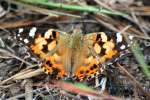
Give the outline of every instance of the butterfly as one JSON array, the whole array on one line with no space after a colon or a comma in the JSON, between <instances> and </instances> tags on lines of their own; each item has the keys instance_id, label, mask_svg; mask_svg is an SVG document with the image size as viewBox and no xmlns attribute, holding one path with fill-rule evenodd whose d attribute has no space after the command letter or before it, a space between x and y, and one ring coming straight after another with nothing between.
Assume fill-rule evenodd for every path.
<instances>
[{"instance_id":1,"label":"butterfly","mask_svg":"<svg viewBox=\"0 0 150 100\"><path fill-rule=\"evenodd\" d=\"M100 74L102 73L104 69L103 64L109 60L110 60L120 55L120 51L124 50L128 47L127 46L121 33L113 33L97 32L93 33L85 34L82 33L81 29L77 28L74 29L73 32L68 33L52 29L45 30L41 33L36 27L32 27L28 32L23 28L19 28L15 33L15 38L22 43L27 46L28 46L32 53L42 60L42 64L41 68L42 68L44 72L55 77L56 79L61 78L67 77L69 78L73 78L77 80L83 80L89 77Z\"/></svg>"}]
</instances>

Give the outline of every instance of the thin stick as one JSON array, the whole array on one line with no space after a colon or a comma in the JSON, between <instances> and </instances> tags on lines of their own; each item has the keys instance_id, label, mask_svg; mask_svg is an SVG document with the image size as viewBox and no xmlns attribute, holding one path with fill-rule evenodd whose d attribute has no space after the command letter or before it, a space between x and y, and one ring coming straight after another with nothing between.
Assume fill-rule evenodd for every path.
<instances>
[{"instance_id":1,"label":"thin stick","mask_svg":"<svg viewBox=\"0 0 150 100\"><path fill-rule=\"evenodd\" d=\"M118 63L116 64L119 66L120 70L124 72L137 86L143 93L146 97L150 99L150 94L145 91L142 87L140 83L137 81L136 81L135 77L134 77L122 66Z\"/></svg>"}]
</instances>

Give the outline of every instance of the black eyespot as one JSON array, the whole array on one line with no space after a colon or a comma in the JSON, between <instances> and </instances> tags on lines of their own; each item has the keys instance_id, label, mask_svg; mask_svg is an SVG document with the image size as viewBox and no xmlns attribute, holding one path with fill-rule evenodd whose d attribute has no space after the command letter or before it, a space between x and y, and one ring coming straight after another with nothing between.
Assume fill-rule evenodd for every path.
<instances>
[{"instance_id":1,"label":"black eyespot","mask_svg":"<svg viewBox=\"0 0 150 100\"><path fill-rule=\"evenodd\" d=\"M94 72L89 73L92 74L94 74Z\"/></svg>"},{"instance_id":2,"label":"black eyespot","mask_svg":"<svg viewBox=\"0 0 150 100\"><path fill-rule=\"evenodd\" d=\"M90 70L94 70L93 66L92 68L91 66Z\"/></svg>"},{"instance_id":3,"label":"black eyespot","mask_svg":"<svg viewBox=\"0 0 150 100\"><path fill-rule=\"evenodd\" d=\"M95 65L94 63L93 68L96 69L97 67L96 63Z\"/></svg>"},{"instance_id":4,"label":"black eyespot","mask_svg":"<svg viewBox=\"0 0 150 100\"><path fill-rule=\"evenodd\" d=\"M46 74L50 75L52 74L48 71L48 73Z\"/></svg>"},{"instance_id":5,"label":"black eyespot","mask_svg":"<svg viewBox=\"0 0 150 100\"><path fill-rule=\"evenodd\" d=\"M104 42L100 41L98 41L98 43L100 46L104 45Z\"/></svg>"},{"instance_id":6,"label":"black eyespot","mask_svg":"<svg viewBox=\"0 0 150 100\"><path fill-rule=\"evenodd\" d=\"M52 31L52 35L55 40L56 38L56 31Z\"/></svg>"},{"instance_id":7,"label":"black eyespot","mask_svg":"<svg viewBox=\"0 0 150 100\"><path fill-rule=\"evenodd\" d=\"M52 63L49 61L47 61L46 64L50 67L52 67Z\"/></svg>"},{"instance_id":8,"label":"black eyespot","mask_svg":"<svg viewBox=\"0 0 150 100\"><path fill-rule=\"evenodd\" d=\"M47 45L43 45L43 47L42 51L44 52L48 52L48 48Z\"/></svg>"},{"instance_id":9,"label":"black eyespot","mask_svg":"<svg viewBox=\"0 0 150 100\"><path fill-rule=\"evenodd\" d=\"M47 43L50 43L54 40L50 37L49 39L46 39Z\"/></svg>"},{"instance_id":10,"label":"black eyespot","mask_svg":"<svg viewBox=\"0 0 150 100\"><path fill-rule=\"evenodd\" d=\"M101 39L101 35L99 34L97 34L96 41L99 41Z\"/></svg>"},{"instance_id":11,"label":"black eyespot","mask_svg":"<svg viewBox=\"0 0 150 100\"><path fill-rule=\"evenodd\" d=\"M44 69L44 72L48 71L46 70L48 69Z\"/></svg>"},{"instance_id":12,"label":"black eyespot","mask_svg":"<svg viewBox=\"0 0 150 100\"><path fill-rule=\"evenodd\" d=\"M89 73L89 70L87 70L86 73Z\"/></svg>"},{"instance_id":13,"label":"black eyespot","mask_svg":"<svg viewBox=\"0 0 150 100\"><path fill-rule=\"evenodd\" d=\"M101 50L101 54L100 52L101 55L105 55L106 50L107 49L103 48Z\"/></svg>"}]
</instances>

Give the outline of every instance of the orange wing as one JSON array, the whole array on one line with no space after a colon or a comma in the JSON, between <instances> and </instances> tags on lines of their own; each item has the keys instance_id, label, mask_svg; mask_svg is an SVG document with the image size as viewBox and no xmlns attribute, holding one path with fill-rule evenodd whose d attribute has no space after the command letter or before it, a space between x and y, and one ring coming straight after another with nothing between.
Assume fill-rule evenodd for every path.
<instances>
[{"instance_id":1,"label":"orange wing","mask_svg":"<svg viewBox=\"0 0 150 100\"><path fill-rule=\"evenodd\" d=\"M42 69L48 74L49 74L54 77L63 77L65 74L64 70L64 66L60 63L59 64L61 57L56 53L58 46L58 42L60 37L60 33L56 31L55 31L52 29L48 30L42 37L40 33L36 38L35 37L34 43L30 46L34 54L38 55L40 58L44 60L44 64L42 65Z\"/></svg>"},{"instance_id":2,"label":"orange wing","mask_svg":"<svg viewBox=\"0 0 150 100\"><path fill-rule=\"evenodd\" d=\"M127 46L126 45L123 39L123 38L120 33L112 34L107 34L103 32L98 32L100 33L92 33L84 36L84 41L85 49L88 49L87 52L89 52L86 56L83 66L78 67L78 68L75 73L75 75L79 80L83 80L85 78L90 77L94 75L101 74L104 69L104 67L102 66L105 62L114 58L120 54L118 53L122 50L127 49L123 46Z\"/></svg>"}]
</instances>

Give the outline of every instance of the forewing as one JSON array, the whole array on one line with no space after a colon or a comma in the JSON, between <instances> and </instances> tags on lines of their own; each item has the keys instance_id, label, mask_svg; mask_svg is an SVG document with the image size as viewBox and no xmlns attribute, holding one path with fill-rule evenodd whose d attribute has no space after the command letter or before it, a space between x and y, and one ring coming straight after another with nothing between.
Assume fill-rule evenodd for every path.
<instances>
[{"instance_id":1,"label":"forewing","mask_svg":"<svg viewBox=\"0 0 150 100\"><path fill-rule=\"evenodd\" d=\"M107 61L110 60L111 60L119 56L120 52L126 49L127 49L127 44L124 39L121 33L108 33L100 32L98 33L92 33L87 35L86 38L86 40L87 38L89 42L91 47L89 48L93 49L97 57L98 55L99 59L99 62L103 62L102 63Z\"/></svg>"},{"instance_id":2,"label":"forewing","mask_svg":"<svg viewBox=\"0 0 150 100\"><path fill-rule=\"evenodd\" d=\"M13 38L14 38L19 42L27 46L33 54L37 56L43 61L42 68L46 73L51 75L55 77L62 77L64 74L63 65L58 63L60 59L60 57L58 53L57 54L57 49L59 46L59 38L66 34L62 33L64 32L61 33L53 29L50 29L46 30L42 29L42 31L36 28L37 27L33 27L29 29L20 28L14 32L12 32L16 34L14 35L13 33Z\"/></svg>"}]
</instances>

